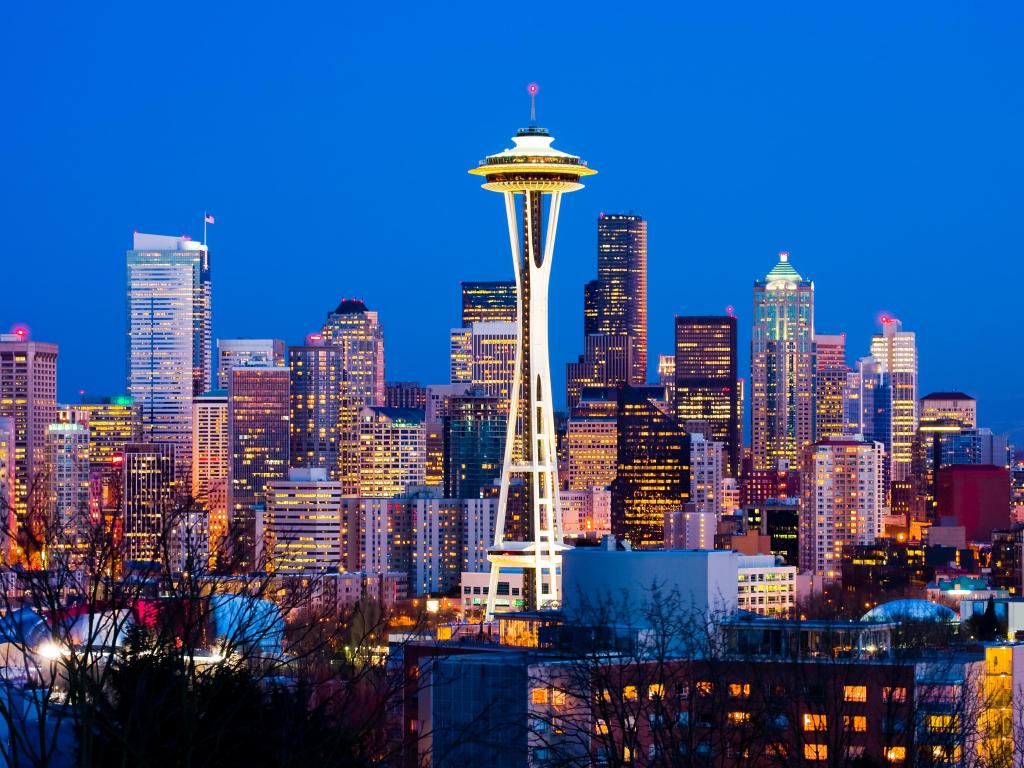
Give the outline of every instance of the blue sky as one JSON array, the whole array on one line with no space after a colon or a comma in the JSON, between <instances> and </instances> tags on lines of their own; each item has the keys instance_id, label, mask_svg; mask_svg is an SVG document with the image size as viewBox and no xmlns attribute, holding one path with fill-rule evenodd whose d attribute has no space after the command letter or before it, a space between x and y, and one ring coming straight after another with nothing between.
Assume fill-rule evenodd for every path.
<instances>
[{"instance_id":1,"label":"blue sky","mask_svg":"<svg viewBox=\"0 0 1024 768\"><path fill-rule=\"evenodd\" d=\"M879 313L889 312L919 334L922 392L956 387L977 395L983 424L1024 437L1024 358L1019 351L1022 279L1024 7L1014 3L566 3L537 5L328 3L269 5L181 2L164 4L8 4L0 14L0 82L5 102L0 128L4 178L0 194L5 260L0 329L24 321L36 337L61 343L60 394L115 393L124 389L124 254L134 230L200 236L204 208L218 217L209 234L214 273L215 333L220 336L275 336L297 343L342 297L359 297L382 313L389 379L446 380L448 329L458 318L459 279L503 279L512 275L500 201L464 172L487 152L502 149L528 117L527 82L539 82L538 116L562 148L582 155L601 173L563 205L551 299L555 381L582 345L582 284L594 275L597 213L635 211L649 218L650 357L671 350L673 315L738 309L744 369L748 357L751 284L785 248L799 272L816 281L818 332L847 332L850 359L865 353Z\"/></svg>"}]
</instances>

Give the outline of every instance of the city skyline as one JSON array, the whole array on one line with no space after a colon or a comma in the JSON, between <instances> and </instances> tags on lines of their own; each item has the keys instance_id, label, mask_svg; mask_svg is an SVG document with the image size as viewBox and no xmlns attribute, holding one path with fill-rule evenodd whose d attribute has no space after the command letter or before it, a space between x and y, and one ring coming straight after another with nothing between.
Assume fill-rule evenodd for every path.
<instances>
[{"instance_id":1,"label":"city skyline","mask_svg":"<svg viewBox=\"0 0 1024 768\"><path fill-rule=\"evenodd\" d=\"M602 185L564 216L552 289L552 366L558 371L581 350L582 284L593 276L598 213L637 211L649 221L649 357L671 352L674 314L718 314L732 304L739 319L740 374L749 370L749 283L780 250L787 250L818 287L817 330L847 334L849 362L866 353L879 314L893 314L919 334L922 391L958 389L978 396L983 421L1002 433L1019 427L1019 361L1001 351L1013 344L1012 321L979 336L962 318L961 306L935 311L954 269L966 293L984 288L987 311L1011 305L1021 272L1013 212L1021 209L1016 144L1021 108L996 94L1013 90L1001 40L1015 24L964 13L926 20L909 11L892 10L884 36L863 20L823 11L786 22L752 15L721 52L722 12L710 10L674 16L664 29L644 27L653 44L674 30L694 44L681 58L678 81L658 75L665 53L648 53L632 61L614 55L592 73L569 61L556 70L523 72L517 55L502 63L482 62L479 72L453 73L454 56L434 53L400 94L413 100L398 114L388 102L399 82L389 67L352 79L343 63L358 56L365 42L335 55L307 52L266 80L259 88L219 57L250 52L212 44L232 16L213 10L195 35L207 62L145 63L136 71L103 78L121 57L99 44L138 18L68 18L54 30L70 56L84 44L71 38L72 23L92 32L79 95L55 82L56 68L42 65L11 85L20 120L11 128L12 174L26 185L3 192L10 249L24 255L0 329L25 322L37 340L61 344L60 401L74 400L77 391L117 395L121 390L122 258L133 230L200 235L204 208L218 216L208 235L214 266L214 337L272 337L298 343L343 296L359 296L378 311L389 332L389 379L445 382L447 332L457 323L460 280L509 280L500 234L487 226L492 211L465 186L460 169L479 159L477 149L528 120L524 82L539 81L539 119L603 169ZM467 212L468 227L442 246L450 266L419 269L416 255L435 265L442 248L425 235L439 203L379 202L384 189L363 160L341 159L350 126L358 126L372 154L416 152L426 133L438 137L430 168L445 194ZM618 147L615 134L631 133L687 162L685 173L657 184ZM156 114L169 100L208 106L209 118L190 132L149 120L144 132L117 128ZM87 254L90 291L33 292L51 269L81 269ZM428 324L417 322L416 290L429 290L443 316ZM281 292L263 313L248 311L268 280ZM179 166L195 180L186 186L153 183ZM183 33L174 21L153 31L155 44ZM37 57L16 40L4 55L34 61ZM68 328L57 305L90 321ZM324 164L312 179L304 170L310 151ZM366 180L365 194L353 196L343 179ZM94 366L96 345L114 351L103 366ZM395 34L422 50L412 31L401 24ZM458 121L466 130L437 133L432 126ZM307 99L314 91L339 93L337 102ZM386 286L376 276L382 258L391 268ZM56 124L67 124L68 142L55 140ZM810 56L818 62L813 73L797 64ZM153 165L139 174L134 162L143 156ZM592 24L607 21L607 10L595 9ZM263 162L251 165L252 147L260 146ZM300 20L284 20L284 35ZM202 85L211 68L219 77ZM396 216L408 225L386 226Z\"/></svg>"}]
</instances>

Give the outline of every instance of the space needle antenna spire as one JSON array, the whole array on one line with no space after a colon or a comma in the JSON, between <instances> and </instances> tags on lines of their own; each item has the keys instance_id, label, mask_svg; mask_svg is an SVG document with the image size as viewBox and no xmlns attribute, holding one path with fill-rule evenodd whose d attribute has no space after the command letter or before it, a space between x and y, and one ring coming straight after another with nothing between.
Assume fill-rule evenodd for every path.
<instances>
[{"instance_id":1,"label":"space needle antenna spire","mask_svg":"<svg viewBox=\"0 0 1024 768\"><path fill-rule=\"evenodd\" d=\"M531 126L536 126L536 96L539 90L537 83L530 83L528 86L528 91L530 95L531 102L530 121Z\"/></svg>"}]
</instances>

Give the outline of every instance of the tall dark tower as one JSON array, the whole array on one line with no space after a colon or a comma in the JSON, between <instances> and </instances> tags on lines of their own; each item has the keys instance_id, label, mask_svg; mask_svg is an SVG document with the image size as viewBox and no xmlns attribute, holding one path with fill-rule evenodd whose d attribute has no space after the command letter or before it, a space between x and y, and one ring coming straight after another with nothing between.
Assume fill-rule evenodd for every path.
<instances>
[{"instance_id":1,"label":"tall dark tower","mask_svg":"<svg viewBox=\"0 0 1024 768\"><path fill-rule=\"evenodd\" d=\"M740 409L737 376L737 322L735 316L676 316L675 321L675 411L677 420L682 424L689 420L702 420L708 423L712 432L712 439L724 443L731 476L738 477L741 448L740 439Z\"/></svg>"},{"instance_id":2,"label":"tall dark tower","mask_svg":"<svg viewBox=\"0 0 1024 768\"><path fill-rule=\"evenodd\" d=\"M628 335L634 340L633 372L628 383L637 385L645 383L647 375L647 223L641 216L630 214L611 214L601 213L598 222L598 278L596 283L588 283L585 289L585 333Z\"/></svg>"},{"instance_id":3,"label":"tall dark tower","mask_svg":"<svg viewBox=\"0 0 1024 768\"><path fill-rule=\"evenodd\" d=\"M563 548L553 404L548 347L548 291L555 238L562 194L582 189L581 177L595 173L578 157L554 149L548 131L537 126L531 108L531 124L513 136L514 147L486 157L471 173L485 178L483 188L503 194L518 294L516 365L505 446L494 544L489 553L491 568L486 616L492 617L500 569L521 567L524 572L524 603L528 609L543 607L560 601L558 572ZM505 519L513 476L524 478L526 530L522 540L505 540ZM536 95L536 85L530 85L531 98ZM514 450L518 435L520 451ZM517 431L517 416L522 420Z\"/></svg>"}]
</instances>

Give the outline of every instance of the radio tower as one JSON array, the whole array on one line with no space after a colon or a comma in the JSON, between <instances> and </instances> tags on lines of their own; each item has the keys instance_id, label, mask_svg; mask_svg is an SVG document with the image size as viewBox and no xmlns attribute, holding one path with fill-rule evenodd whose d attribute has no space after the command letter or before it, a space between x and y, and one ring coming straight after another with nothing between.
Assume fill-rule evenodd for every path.
<instances>
[{"instance_id":1,"label":"radio tower","mask_svg":"<svg viewBox=\"0 0 1024 768\"><path fill-rule=\"evenodd\" d=\"M499 572L510 567L524 570L524 606L528 611L558 604L559 574L563 545L548 343L548 288L559 212L562 194L582 189L581 177L597 173L578 157L554 149L549 131L536 125L535 99L538 87L531 83L531 123L513 136L514 147L486 157L471 173L485 178L482 188L503 194L517 287L518 345L502 472L494 543L487 556L491 565L486 614L488 621L493 617ZM514 538L505 539L510 488L513 478L522 478L522 519ZM547 208L547 226L541 221Z\"/></svg>"}]
</instances>

